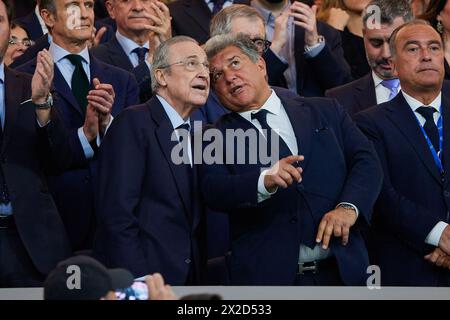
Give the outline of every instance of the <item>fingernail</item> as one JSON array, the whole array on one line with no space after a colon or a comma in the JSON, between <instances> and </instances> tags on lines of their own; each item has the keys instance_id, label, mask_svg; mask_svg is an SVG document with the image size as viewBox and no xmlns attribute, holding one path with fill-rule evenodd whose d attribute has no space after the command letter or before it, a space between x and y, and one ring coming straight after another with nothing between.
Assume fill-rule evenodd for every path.
<instances>
[{"instance_id":1,"label":"fingernail","mask_svg":"<svg viewBox=\"0 0 450 320\"><path fill-rule=\"evenodd\" d=\"M316 241L316 243L320 243L320 239L317 238Z\"/></svg>"},{"instance_id":2,"label":"fingernail","mask_svg":"<svg viewBox=\"0 0 450 320\"><path fill-rule=\"evenodd\" d=\"M327 246L323 245L322 247L325 251L327 248Z\"/></svg>"}]
</instances>

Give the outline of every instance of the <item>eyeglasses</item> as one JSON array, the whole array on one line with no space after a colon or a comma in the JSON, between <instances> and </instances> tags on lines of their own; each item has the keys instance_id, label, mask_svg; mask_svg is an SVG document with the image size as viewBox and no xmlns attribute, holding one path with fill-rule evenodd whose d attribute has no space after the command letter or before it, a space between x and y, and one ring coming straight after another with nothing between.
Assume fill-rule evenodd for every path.
<instances>
[{"instance_id":1,"label":"eyeglasses","mask_svg":"<svg viewBox=\"0 0 450 320\"><path fill-rule=\"evenodd\" d=\"M201 71L204 69L209 72L209 63L207 62L200 62L198 59L194 58L187 58L187 59L179 61L166 65L164 65L158 68L162 69L170 67L174 65L183 65L187 71Z\"/></svg>"},{"instance_id":2,"label":"eyeglasses","mask_svg":"<svg viewBox=\"0 0 450 320\"><path fill-rule=\"evenodd\" d=\"M256 46L258 50L258 52L263 53L267 51L270 47L272 43L270 41L263 39L259 38L255 38L250 40L252 40L252 41Z\"/></svg>"},{"instance_id":3,"label":"eyeglasses","mask_svg":"<svg viewBox=\"0 0 450 320\"><path fill-rule=\"evenodd\" d=\"M21 40L15 38L11 38L8 43L11 45L14 45L21 44L27 48L32 46L36 43L35 42L29 39L25 39Z\"/></svg>"}]
</instances>

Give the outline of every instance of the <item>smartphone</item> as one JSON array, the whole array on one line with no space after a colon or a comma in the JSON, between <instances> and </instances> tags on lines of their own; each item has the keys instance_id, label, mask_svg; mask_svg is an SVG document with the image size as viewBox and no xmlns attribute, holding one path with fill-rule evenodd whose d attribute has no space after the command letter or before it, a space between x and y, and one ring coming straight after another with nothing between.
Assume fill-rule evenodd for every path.
<instances>
[{"instance_id":1,"label":"smartphone","mask_svg":"<svg viewBox=\"0 0 450 320\"><path fill-rule=\"evenodd\" d=\"M146 283L142 281L134 281L132 285L129 287L125 289L116 290L116 296L117 300L148 300L148 288Z\"/></svg>"}]
</instances>

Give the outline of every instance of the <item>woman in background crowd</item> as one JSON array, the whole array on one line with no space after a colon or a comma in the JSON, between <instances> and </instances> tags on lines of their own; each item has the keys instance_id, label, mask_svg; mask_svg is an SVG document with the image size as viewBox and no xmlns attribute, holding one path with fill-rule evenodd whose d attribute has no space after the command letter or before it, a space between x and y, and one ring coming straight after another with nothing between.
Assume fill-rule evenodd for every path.
<instances>
[{"instance_id":1,"label":"woman in background crowd","mask_svg":"<svg viewBox=\"0 0 450 320\"><path fill-rule=\"evenodd\" d=\"M11 25L10 38L8 47L4 57L4 62L7 67L26 51L29 47L33 45L33 41L30 38L28 33L26 29L18 24L13 22Z\"/></svg>"}]
</instances>

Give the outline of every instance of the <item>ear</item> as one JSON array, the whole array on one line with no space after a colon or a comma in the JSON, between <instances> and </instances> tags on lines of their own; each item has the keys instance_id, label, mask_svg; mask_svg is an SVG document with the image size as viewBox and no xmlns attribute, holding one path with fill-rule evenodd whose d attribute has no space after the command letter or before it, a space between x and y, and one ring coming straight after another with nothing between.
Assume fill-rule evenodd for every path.
<instances>
[{"instance_id":1,"label":"ear","mask_svg":"<svg viewBox=\"0 0 450 320\"><path fill-rule=\"evenodd\" d=\"M267 75L267 70L265 60L261 57L260 57L256 64L259 71L260 70L266 77Z\"/></svg>"},{"instance_id":2,"label":"ear","mask_svg":"<svg viewBox=\"0 0 450 320\"><path fill-rule=\"evenodd\" d=\"M113 11L114 7L113 0L109 0L105 1L105 6L107 10L110 17L115 20L114 9Z\"/></svg>"},{"instance_id":3,"label":"ear","mask_svg":"<svg viewBox=\"0 0 450 320\"><path fill-rule=\"evenodd\" d=\"M40 12L40 14L46 26L52 29L55 23L55 16L51 12L46 9L42 9Z\"/></svg>"},{"instance_id":4,"label":"ear","mask_svg":"<svg viewBox=\"0 0 450 320\"><path fill-rule=\"evenodd\" d=\"M163 70L159 69L158 68L155 72L155 77L157 82L160 86L161 87L166 87L167 85L167 83L166 76Z\"/></svg>"}]
</instances>

